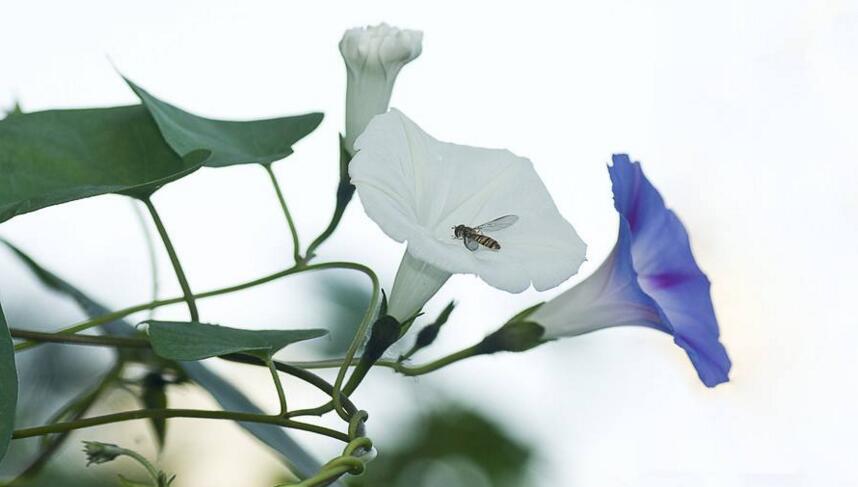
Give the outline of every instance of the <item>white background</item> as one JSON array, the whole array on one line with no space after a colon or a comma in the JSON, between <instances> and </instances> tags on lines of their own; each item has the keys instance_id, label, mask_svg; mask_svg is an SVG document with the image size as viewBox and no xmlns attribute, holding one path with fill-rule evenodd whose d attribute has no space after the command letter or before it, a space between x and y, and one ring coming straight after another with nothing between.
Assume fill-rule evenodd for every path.
<instances>
[{"instance_id":1,"label":"white background","mask_svg":"<svg viewBox=\"0 0 858 487\"><path fill-rule=\"evenodd\" d=\"M515 355L508 354L469 361L416 381L377 371L355 399L373 412L371 431L381 441L395 437L403 408L424 407L442 395L477 405L543 451L533 468L534 484L586 487L641 486L858 486L854 460L858 421L855 302L858 267L858 136L858 5L849 1L707 2L482 2L123 2L5 1L0 8L0 106L19 98L26 110L136 102L110 63L156 95L197 113L218 118L245 119L320 110L326 121L277 169L305 243L328 223L336 180L336 135L343 125L344 71L336 45L344 28L382 21L425 31L424 54L402 71L392 102L436 138L472 145L507 148L532 159L560 208L590 246L586 277L612 246L616 223L605 165L614 151L631 153L686 224L699 262L710 277L724 342L734 361L731 382L710 391L700 384L687 358L666 335L642 329L608 330ZM264 275L289 264L291 242L261 168L238 167L201 172L166 188L155 197L197 291ZM148 301L150 284L145 251L130 204L110 195L66 205L4 222L0 232L114 307ZM277 466L273 456L228 425L177 421L166 457L183 463L178 486L264 485L259 469ZM201 304L204 319L246 326L317 326L316 306L324 306L311 278L298 277L249 292ZM434 353L456 350L477 340L520 309L557 292L509 295L468 276L457 276L428 306L431 317L452 297L461 303ZM375 268L389 288L402 250L369 221L357 200L319 258L361 261ZM4 252L0 282L4 305L14 317L16 300L32 297L38 288ZM274 405L265 376L242 368L231 372L264 404ZM206 399L185 390L172 398L176 405L207 405ZM162 258L162 293L179 292ZM319 455L334 454L327 442L310 442ZM158 316L182 318L185 312L176 307ZM43 292L42 299L62 310L62 302Z\"/></svg>"}]
</instances>

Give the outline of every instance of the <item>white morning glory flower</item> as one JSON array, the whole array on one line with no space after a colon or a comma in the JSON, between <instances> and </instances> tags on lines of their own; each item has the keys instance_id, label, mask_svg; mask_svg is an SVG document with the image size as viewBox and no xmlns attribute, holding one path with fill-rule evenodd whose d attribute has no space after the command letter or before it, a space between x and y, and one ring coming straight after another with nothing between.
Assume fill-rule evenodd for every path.
<instances>
[{"instance_id":1,"label":"white morning glory flower","mask_svg":"<svg viewBox=\"0 0 858 487\"><path fill-rule=\"evenodd\" d=\"M437 141L399 111L393 109L388 113L375 117L355 144L357 152L349 167L350 176L368 215L393 239L409 243L391 292L389 314L402 321L415 314L453 273L475 274L494 287L511 292L522 292L531 285L539 291L553 288L575 274L584 260L586 247L570 223L563 218L529 160L505 150L472 147ZM491 245L475 244L474 239L456 238L455 226L464 225L473 228L505 216L503 228L485 229L483 233L497 242L498 249L492 249Z\"/></svg>"},{"instance_id":2,"label":"white morning glory flower","mask_svg":"<svg viewBox=\"0 0 858 487\"><path fill-rule=\"evenodd\" d=\"M344 34L339 44L339 48L347 68L347 87L345 143L348 150L353 151L353 143L374 116L387 111L395 79L403 66L420 55L422 48L422 31L402 30L382 23L381 25L349 29Z\"/></svg>"}]
</instances>

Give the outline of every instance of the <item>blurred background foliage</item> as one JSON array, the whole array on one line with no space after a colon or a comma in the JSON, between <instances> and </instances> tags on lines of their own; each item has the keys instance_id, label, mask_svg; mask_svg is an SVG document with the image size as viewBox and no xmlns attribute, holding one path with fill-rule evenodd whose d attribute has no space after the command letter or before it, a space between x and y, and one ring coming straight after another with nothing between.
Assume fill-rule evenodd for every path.
<instances>
[{"instance_id":1,"label":"blurred background foliage","mask_svg":"<svg viewBox=\"0 0 858 487\"><path fill-rule=\"evenodd\" d=\"M352 487L510 487L524 485L528 465L533 456L530 448L512 437L503 427L477 412L452 403L440 405L430 413L413 418L407 436L402 436L394 445L378 445L379 454L362 476L353 478L348 484Z\"/></svg>"}]
</instances>

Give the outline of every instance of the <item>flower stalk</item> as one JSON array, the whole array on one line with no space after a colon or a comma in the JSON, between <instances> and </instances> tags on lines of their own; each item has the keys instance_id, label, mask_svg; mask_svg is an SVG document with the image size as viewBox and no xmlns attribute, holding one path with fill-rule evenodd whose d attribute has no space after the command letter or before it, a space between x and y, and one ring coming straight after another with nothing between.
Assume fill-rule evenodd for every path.
<instances>
[{"instance_id":1,"label":"flower stalk","mask_svg":"<svg viewBox=\"0 0 858 487\"><path fill-rule=\"evenodd\" d=\"M183 293L184 299L188 306L190 317L190 321L199 322L199 314L194 297L182 266L168 233L157 211L150 198L146 197L143 201L151 216L165 247Z\"/></svg>"},{"instance_id":2,"label":"flower stalk","mask_svg":"<svg viewBox=\"0 0 858 487\"><path fill-rule=\"evenodd\" d=\"M279 203L288 225L291 235L293 243L293 257L295 265L300 265L303 261L300 251L300 242L296 227L288 207L281 187L272 168L272 163L262 164L268 175L277 196Z\"/></svg>"}]
</instances>

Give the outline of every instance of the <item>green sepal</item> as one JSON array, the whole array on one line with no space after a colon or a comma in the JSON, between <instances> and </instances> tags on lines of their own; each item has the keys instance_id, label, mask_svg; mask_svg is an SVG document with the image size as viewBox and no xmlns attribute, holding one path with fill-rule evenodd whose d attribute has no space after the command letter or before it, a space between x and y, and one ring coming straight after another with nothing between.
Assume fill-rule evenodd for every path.
<instances>
[{"instance_id":1,"label":"green sepal","mask_svg":"<svg viewBox=\"0 0 858 487\"><path fill-rule=\"evenodd\" d=\"M269 360L273 354L290 344L327 335L328 331L323 329L287 330L250 330L193 322L171 322L150 320L142 323L148 324L148 332L154 352L164 358L181 361L194 361L234 353L244 353L251 354L265 360Z\"/></svg>"},{"instance_id":2,"label":"green sepal","mask_svg":"<svg viewBox=\"0 0 858 487\"><path fill-rule=\"evenodd\" d=\"M480 354L489 354L501 351L520 352L525 351L547 342L547 340L542 339L545 332L545 328L537 323L528 321L511 321L493 333L489 335L481 342L477 346Z\"/></svg>"},{"instance_id":3,"label":"green sepal","mask_svg":"<svg viewBox=\"0 0 858 487\"><path fill-rule=\"evenodd\" d=\"M540 302L519 312L507 321L507 324L512 323L518 321L523 321L529 316L542 306L546 302Z\"/></svg>"},{"instance_id":4,"label":"green sepal","mask_svg":"<svg viewBox=\"0 0 858 487\"><path fill-rule=\"evenodd\" d=\"M123 78L140 99L153 118L169 146L180 155L202 148L211 151L212 155L204 164L208 167L224 167L233 165L254 163L267 164L284 158L293 153L293 145L316 129L323 119L323 113L313 113L270 119L246 121L226 121L209 119L190 113L157 98L147 91L126 78Z\"/></svg>"},{"instance_id":5,"label":"green sepal","mask_svg":"<svg viewBox=\"0 0 858 487\"><path fill-rule=\"evenodd\" d=\"M348 150L345 145L345 140L340 134L339 139L339 180L337 194L336 208L335 215L341 215L352 198L356 188L351 182L348 167L353 156Z\"/></svg>"},{"instance_id":6,"label":"green sepal","mask_svg":"<svg viewBox=\"0 0 858 487\"><path fill-rule=\"evenodd\" d=\"M389 315L383 315L377 319L372 328L369 339L362 355L361 363L366 361L369 366L375 363L384 353L389 347L399 339L402 324L398 322L395 318Z\"/></svg>"}]
</instances>

